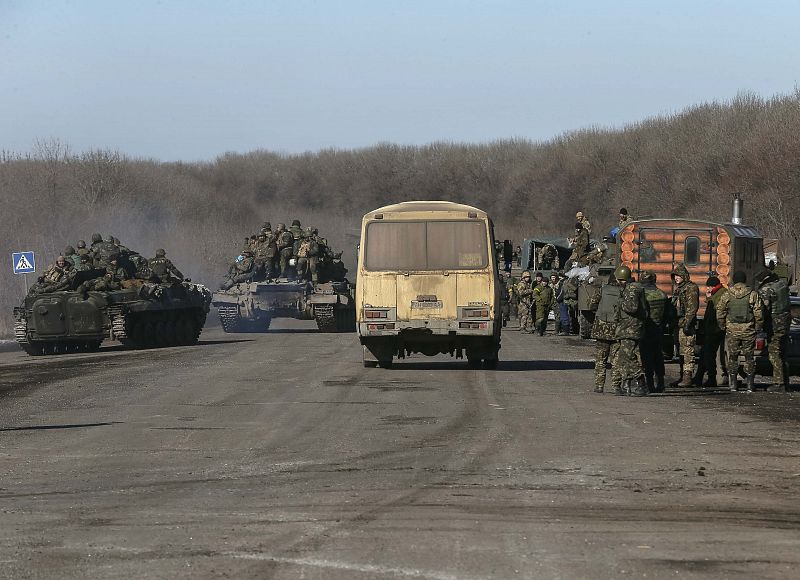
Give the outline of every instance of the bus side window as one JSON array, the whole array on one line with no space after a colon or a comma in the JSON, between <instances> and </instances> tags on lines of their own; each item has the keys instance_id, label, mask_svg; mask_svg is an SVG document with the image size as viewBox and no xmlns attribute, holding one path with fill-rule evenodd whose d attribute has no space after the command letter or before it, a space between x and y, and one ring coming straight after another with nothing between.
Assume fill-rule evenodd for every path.
<instances>
[{"instance_id":1,"label":"bus side window","mask_svg":"<svg viewBox=\"0 0 800 580\"><path fill-rule=\"evenodd\" d=\"M695 266L699 264L700 260L700 241L698 237L694 236L686 237L684 252L684 261L686 266Z\"/></svg>"}]
</instances>

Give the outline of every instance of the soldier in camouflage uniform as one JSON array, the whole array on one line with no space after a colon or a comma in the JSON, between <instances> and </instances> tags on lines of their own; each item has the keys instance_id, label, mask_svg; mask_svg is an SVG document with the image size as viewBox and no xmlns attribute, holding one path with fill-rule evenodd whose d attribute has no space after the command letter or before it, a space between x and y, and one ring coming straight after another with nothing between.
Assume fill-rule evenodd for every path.
<instances>
[{"instance_id":1,"label":"soldier in camouflage uniform","mask_svg":"<svg viewBox=\"0 0 800 580\"><path fill-rule=\"evenodd\" d=\"M257 242L253 251L256 272L255 279L259 280L263 280L271 276L271 265L274 252L270 257L270 246L266 232L262 230L257 237Z\"/></svg>"},{"instance_id":2,"label":"soldier in camouflage uniform","mask_svg":"<svg viewBox=\"0 0 800 580\"><path fill-rule=\"evenodd\" d=\"M184 281L184 276L183 275L166 256L166 253L164 249L158 249L154 255L156 256L148 261L149 267L153 274L163 281L167 281L171 278L177 279L179 281Z\"/></svg>"},{"instance_id":3,"label":"soldier in camouflage uniform","mask_svg":"<svg viewBox=\"0 0 800 580\"><path fill-rule=\"evenodd\" d=\"M741 271L736 271L733 277L734 284L720 300L718 305L716 314L719 327L726 332L728 356L728 366L730 389L735 392L737 388L738 360L739 355L743 355L744 361L743 367L747 377L746 389L748 393L753 391L755 374L754 351L757 332L763 328L763 302L758 294L746 285L746 274Z\"/></svg>"},{"instance_id":4,"label":"soldier in camouflage uniform","mask_svg":"<svg viewBox=\"0 0 800 580\"><path fill-rule=\"evenodd\" d=\"M38 280L36 284L32 285L29 290L29 294L48 293L64 290L69 287L70 279L69 274L72 269L72 262L66 260L65 256L58 256L56 262L50 266Z\"/></svg>"},{"instance_id":5,"label":"soldier in camouflage uniform","mask_svg":"<svg viewBox=\"0 0 800 580\"><path fill-rule=\"evenodd\" d=\"M299 220L293 220L293 221L288 231L291 233L295 241L296 241L304 237L304 233L301 227L301 224Z\"/></svg>"},{"instance_id":6,"label":"soldier in camouflage uniform","mask_svg":"<svg viewBox=\"0 0 800 580\"><path fill-rule=\"evenodd\" d=\"M544 336L546 329L549 314L553 307L555 301L553 290L546 279L542 278L539 282L538 288L536 288L534 293L535 305L535 326L536 330L540 336Z\"/></svg>"},{"instance_id":7,"label":"soldier in camouflage uniform","mask_svg":"<svg viewBox=\"0 0 800 580\"><path fill-rule=\"evenodd\" d=\"M522 278L515 288L515 293L518 298L519 304L518 308L519 328L522 333L531 333L531 310L533 302L533 289L531 281L531 273L527 271L522 274Z\"/></svg>"},{"instance_id":8,"label":"soldier in camouflage uniform","mask_svg":"<svg viewBox=\"0 0 800 580\"><path fill-rule=\"evenodd\" d=\"M789 374L785 359L785 355L788 345L791 321L789 289L787 283L774 272L769 270L764 270L755 278L758 285L758 292L764 305L765 315L765 328L768 340L768 357L773 369L773 387L782 392L787 392L789 381Z\"/></svg>"},{"instance_id":9,"label":"soldier in camouflage uniform","mask_svg":"<svg viewBox=\"0 0 800 580\"><path fill-rule=\"evenodd\" d=\"M317 266L320 249L319 245L316 241L312 228L308 227L303 238L300 240L297 252L297 264L296 266L298 277L306 280L310 279L314 283L318 283L318 275Z\"/></svg>"},{"instance_id":10,"label":"soldier in camouflage uniform","mask_svg":"<svg viewBox=\"0 0 800 580\"><path fill-rule=\"evenodd\" d=\"M617 311L617 322L615 332L615 338L618 344L614 367L618 367L618 371L623 381L623 386L631 396L644 396L648 394L643 378L643 372L639 345L644 335L644 325L647 318L648 307L641 284L633 281L630 269L626 266L619 266L614 273L616 280L623 286Z\"/></svg>"},{"instance_id":11,"label":"soldier in camouflage uniform","mask_svg":"<svg viewBox=\"0 0 800 580\"><path fill-rule=\"evenodd\" d=\"M277 225L276 233L276 247L278 251L278 256L280 271L280 276L284 277L288 277L287 269L289 268L289 263L293 255L294 237L292 233L286 230L285 225L281 223Z\"/></svg>"},{"instance_id":12,"label":"soldier in camouflage uniform","mask_svg":"<svg viewBox=\"0 0 800 580\"><path fill-rule=\"evenodd\" d=\"M627 208L621 208L619 211L619 219L620 217L619 226L618 225L620 234L624 228L635 220L629 215Z\"/></svg>"},{"instance_id":13,"label":"soldier in camouflage uniform","mask_svg":"<svg viewBox=\"0 0 800 580\"><path fill-rule=\"evenodd\" d=\"M120 252L120 248L113 241L113 236L107 235L99 242L92 244L93 250L93 261L94 267L99 269L106 268L109 266L112 256L117 256Z\"/></svg>"},{"instance_id":14,"label":"soldier in camouflage uniform","mask_svg":"<svg viewBox=\"0 0 800 580\"><path fill-rule=\"evenodd\" d=\"M586 258L590 250L590 244L589 233L579 221L575 225L575 236L571 241L573 251L565 266L567 269L576 264L580 266L585 266Z\"/></svg>"},{"instance_id":15,"label":"soldier in camouflage uniform","mask_svg":"<svg viewBox=\"0 0 800 580\"><path fill-rule=\"evenodd\" d=\"M77 243L77 252L80 256L87 255L90 253L88 248L86 246L86 242L83 240L79 240Z\"/></svg>"},{"instance_id":16,"label":"soldier in camouflage uniform","mask_svg":"<svg viewBox=\"0 0 800 580\"><path fill-rule=\"evenodd\" d=\"M617 343L615 338L617 311L621 292L621 288L612 274L609 278L608 284L603 285L600 290L593 294L589 304L589 308L595 315L590 337L596 340L595 359L595 385L594 392L603 393L606 379L606 365L613 362L616 355ZM612 366L611 378L614 389L614 394L621 395L625 394L621 387L622 381L618 367Z\"/></svg>"},{"instance_id":17,"label":"soldier in camouflage uniform","mask_svg":"<svg viewBox=\"0 0 800 580\"><path fill-rule=\"evenodd\" d=\"M592 231L592 226L589 220L581 210L576 213L576 222L581 224L581 226L587 233L587 238L591 235Z\"/></svg>"},{"instance_id":18,"label":"soldier in camouflage uniform","mask_svg":"<svg viewBox=\"0 0 800 580\"><path fill-rule=\"evenodd\" d=\"M76 251L73 246L69 245L65 247L63 255L66 259L73 267L77 267L80 263L80 255Z\"/></svg>"},{"instance_id":19,"label":"soldier in camouflage uniform","mask_svg":"<svg viewBox=\"0 0 800 580\"><path fill-rule=\"evenodd\" d=\"M680 352L683 362L681 379L676 385L680 387L691 387L693 383L693 377L696 369L695 364L695 349L696 341L695 328L699 303L699 287L690 280L690 275L684 264L680 263L674 269L671 275L675 286L672 302L678 318L678 336Z\"/></svg>"},{"instance_id":20,"label":"soldier in camouflage uniform","mask_svg":"<svg viewBox=\"0 0 800 580\"><path fill-rule=\"evenodd\" d=\"M237 259L231 266L229 270L227 279L221 285L221 290L227 290L231 288L236 284L249 282L255 277L255 264L253 254L250 250L245 250L242 254L241 260Z\"/></svg>"},{"instance_id":21,"label":"soldier in camouflage uniform","mask_svg":"<svg viewBox=\"0 0 800 580\"><path fill-rule=\"evenodd\" d=\"M664 382L665 372L662 343L665 325L665 317L668 300L667 294L656 286L657 279L655 274L651 272L643 272L640 277L645 299L648 305L648 315L645 323L644 334L640 345L641 357L644 368L646 384L649 392L664 392L665 386Z\"/></svg>"}]
</instances>

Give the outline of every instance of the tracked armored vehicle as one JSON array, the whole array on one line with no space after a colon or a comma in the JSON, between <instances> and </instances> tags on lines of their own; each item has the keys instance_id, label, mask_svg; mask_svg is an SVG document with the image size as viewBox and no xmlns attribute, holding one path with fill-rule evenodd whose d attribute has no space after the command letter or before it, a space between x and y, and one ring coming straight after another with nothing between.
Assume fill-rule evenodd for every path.
<instances>
[{"instance_id":1,"label":"tracked armored vehicle","mask_svg":"<svg viewBox=\"0 0 800 580\"><path fill-rule=\"evenodd\" d=\"M166 285L149 284L115 291L63 291L28 295L20 307L14 309L16 340L29 355L60 354L97 350L105 339L119 340L124 346L131 348L148 348L196 344L205 322L211 300L211 292L204 286L187 282Z\"/></svg>"},{"instance_id":2,"label":"tracked armored vehicle","mask_svg":"<svg viewBox=\"0 0 800 580\"><path fill-rule=\"evenodd\" d=\"M347 280L317 284L307 281L297 281L284 278L272 280L237 284L227 290L221 290L214 293L212 303L217 308L223 329L226 333L263 332L268 330L273 318L291 318L303 320L315 320L320 331L325 332L355 332L355 310L352 298L352 287Z\"/></svg>"}]
</instances>

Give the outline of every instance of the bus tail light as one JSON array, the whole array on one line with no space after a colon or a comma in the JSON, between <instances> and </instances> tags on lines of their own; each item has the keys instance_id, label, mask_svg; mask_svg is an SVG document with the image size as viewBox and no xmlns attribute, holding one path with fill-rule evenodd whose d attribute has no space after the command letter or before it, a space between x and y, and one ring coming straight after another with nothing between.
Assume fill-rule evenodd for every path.
<instances>
[{"instance_id":1,"label":"bus tail light","mask_svg":"<svg viewBox=\"0 0 800 580\"><path fill-rule=\"evenodd\" d=\"M368 324L367 326L368 330L372 331L377 330L391 330L395 329L395 323L385 323L383 324Z\"/></svg>"},{"instance_id":2,"label":"bus tail light","mask_svg":"<svg viewBox=\"0 0 800 580\"><path fill-rule=\"evenodd\" d=\"M373 319L388 318L388 310L365 310L365 318L369 319Z\"/></svg>"},{"instance_id":3,"label":"bus tail light","mask_svg":"<svg viewBox=\"0 0 800 580\"><path fill-rule=\"evenodd\" d=\"M465 318L489 318L489 311L486 309L466 309L462 312Z\"/></svg>"},{"instance_id":4,"label":"bus tail light","mask_svg":"<svg viewBox=\"0 0 800 580\"><path fill-rule=\"evenodd\" d=\"M484 322L459 322L459 328L464 329L484 329L488 328L488 323Z\"/></svg>"}]
</instances>

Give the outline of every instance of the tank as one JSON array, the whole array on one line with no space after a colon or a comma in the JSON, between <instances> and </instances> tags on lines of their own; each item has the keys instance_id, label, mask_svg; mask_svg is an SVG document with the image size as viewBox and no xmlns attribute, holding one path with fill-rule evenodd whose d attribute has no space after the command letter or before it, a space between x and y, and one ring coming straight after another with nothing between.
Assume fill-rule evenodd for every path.
<instances>
[{"instance_id":1,"label":"tank","mask_svg":"<svg viewBox=\"0 0 800 580\"><path fill-rule=\"evenodd\" d=\"M212 305L217 308L223 329L226 333L266 332L269 328L273 318L291 318L303 320L315 320L321 332L355 332L355 310L352 298L352 285L346 280L314 284L309 281L301 281L279 278L271 280L236 284L228 290L219 290L213 294Z\"/></svg>"},{"instance_id":2,"label":"tank","mask_svg":"<svg viewBox=\"0 0 800 580\"><path fill-rule=\"evenodd\" d=\"M190 345L196 344L205 322L211 300L211 293L205 286L188 282L166 285L150 284L113 291L64 291L28 295L21 306L14 309L15 325L15 337L22 349L30 355L57 354L96 351L105 339L117 339L127 348L147 348Z\"/></svg>"}]
</instances>

